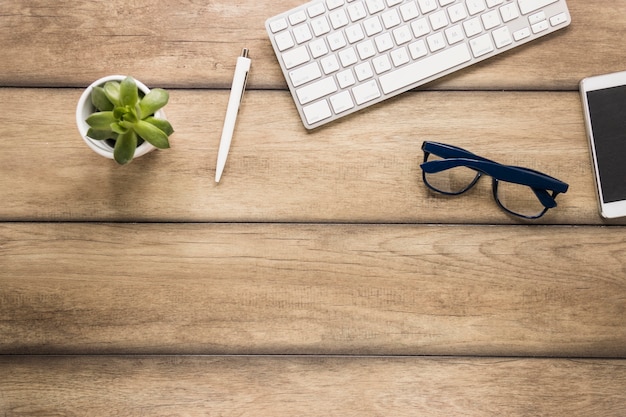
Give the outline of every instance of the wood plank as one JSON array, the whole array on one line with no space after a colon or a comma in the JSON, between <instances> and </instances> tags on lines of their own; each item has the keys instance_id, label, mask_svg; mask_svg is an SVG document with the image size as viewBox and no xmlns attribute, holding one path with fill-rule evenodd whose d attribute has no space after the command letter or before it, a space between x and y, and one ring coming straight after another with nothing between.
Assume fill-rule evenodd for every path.
<instances>
[{"instance_id":1,"label":"wood plank","mask_svg":"<svg viewBox=\"0 0 626 417\"><path fill-rule=\"evenodd\" d=\"M399 416L537 416L568 417L598 415L609 417L626 414L626 360L586 360L442 358L341 358L261 357L178 357L0 357L3 377L0 381L0 414L8 417L61 415L106 416L114 415L135 416L208 415L215 416Z\"/></svg>"},{"instance_id":2,"label":"wood plank","mask_svg":"<svg viewBox=\"0 0 626 417\"><path fill-rule=\"evenodd\" d=\"M267 18L301 4L303 0L287 0L260 2L251 0L198 2L186 0L171 0L167 2L109 0L105 4L86 1L68 1L22 0L0 2L0 43L3 47L3 58L0 62L0 86L84 86L104 75L119 73L132 75L150 84L166 87L227 87L231 82L235 59L243 47L249 47L254 61L249 84L251 88L287 88L264 29L264 23ZM570 27L554 35L449 77L427 88L515 89L576 89L581 78L591 75L623 70L622 38L626 9L618 3L601 0L568 0L573 22Z\"/></svg>"},{"instance_id":3,"label":"wood plank","mask_svg":"<svg viewBox=\"0 0 626 417\"><path fill-rule=\"evenodd\" d=\"M626 234L623 227L472 226L216 224L0 224L0 352L4 354L136 354L345 354L626 357L626 255Z\"/></svg>"},{"instance_id":4,"label":"wood plank","mask_svg":"<svg viewBox=\"0 0 626 417\"><path fill-rule=\"evenodd\" d=\"M171 150L155 152L122 168L92 152L82 141L75 126L74 109L81 90L67 89L0 89L0 115L4 145L0 160L0 220L205 221L375 222L516 223L493 203L490 180L483 180L473 192L457 198L446 198L429 192L421 181L422 141L430 140L453 144L500 162L537 169L570 183L570 191L558 198L559 206L541 220L546 223L601 224L579 98L576 93L434 92L412 93L309 134L303 127L287 92L251 92L245 97L223 179L219 185L214 184L215 163L228 92L174 90L166 111L175 128Z\"/></svg>"}]
</instances>

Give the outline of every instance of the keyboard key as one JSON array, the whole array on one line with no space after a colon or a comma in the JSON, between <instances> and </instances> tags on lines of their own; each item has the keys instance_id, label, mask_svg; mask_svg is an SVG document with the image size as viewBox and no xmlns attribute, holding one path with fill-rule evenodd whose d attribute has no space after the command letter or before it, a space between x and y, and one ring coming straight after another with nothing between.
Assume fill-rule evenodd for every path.
<instances>
[{"instance_id":1,"label":"keyboard key","mask_svg":"<svg viewBox=\"0 0 626 417\"><path fill-rule=\"evenodd\" d=\"M293 85L297 87L319 78L322 76L319 66L316 61L311 63L290 72L289 75Z\"/></svg>"},{"instance_id":2,"label":"keyboard key","mask_svg":"<svg viewBox=\"0 0 626 417\"><path fill-rule=\"evenodd\" d=\"M530 28L527 27L514 32L513 36L515 41L519 41L529 37L531 36Z\"/></svg>"},{"instance_id":3,"label":"keyboard key","mask_svg":"<svg viewBox=\"0 0 626 417\"><path fill-rule=\"evenodd\" d=\"M326 0L326 3L329 10L333 10L343 5L344 5L344 0Z\"/></svg>"},{"instance_id":4,"label":"keyboard key","mask_svg":"<svg viewBox=\"0 0 626 417\"><path fill-rule=\"evenodd\" d=\"M560 13L550 18L550 23L553 27L564 23L567 22L567 17L566 13Z\"/></svg>"},{"instance_id":5,"label":"keyboard key","mask_svg":"<svg viewBox=\"0 0 626 417\"><path fill-rule=\"evenodd\" d=\"M394 44L390 34L388 33L384 33L384 34L379 36L374 39L378 50L381 53L389 50L393 48Z\"/></svg>"},{"instance_id":6,"label":"keyboard key","mask_svg":"<svg viewBox=\"0 0 626 417\"><path fill-rule=\"evenodd\" d=\"M525 15L534 11L542 8L550 4L557 2L559 0L517 0L522 14Z\"/></svg>"},{"instance_id":7,"label":"keyboard key","mask_svg":"<svg viewBox=\"0 0 626 417\"><path fill-rule=\"evenodd\" d=\"M380 74L385 72L391 70L392 66L389 58L387 54L379 56L373 59L372 62L374 66L374 69L377 74Z\"/></svg>"},{"instance_id":8,"label":"keyboard key","mask_svg":"<svg viewBox=\"0 0 626 417\"><path fill-rule=\"evenodd\" d=\"M354 64L358 61L357 53L353 47L350 47L350 48L340 51L338 55L341 63L344 68Z\"/></svg>"},{"instance_id":9,"label":"keyboard key","mask_svg":"<svg viewBox=\"0 0 626 417\"><path fill-rule=\"evenodd\" d=\"M424 40L419 40L409 45L409 51L413 59L418 59L422 57L427 55L428 52Z\"/></svg>"},{"instance_id":10,"label":"keyboard key","mask_svg":"<svg viewBox=\"0 0 626 417\"><path fill-rule=\"evenodd\" d=\"M308 25L307 24L303 24L298 26L293 29L293 34L295 38L297 44L302 44L302 43L312 39L312 35Z\"/></svg>"},{"instance_id":11,"label":"keyboard key","mask_svg":"<svg viewBox=\"0 0 626 417\"><path fill-rule=\"evenodd\" d=\"M387 94L403 88L458 66L471 60L470 51L464 42L443 51L383 75L379 79L383 92Z\"/></svg>"},{"instance_id":12,"label":"keyboard key","mask_svg":"<svg viewBox=\"0 0 626 417\"><path fill-rule=\"evenodd\" d=\"M531 28L534 34L536 34L546 30L549 28L548 22L547 21L544 21L540 22L531 26Z\"/></svg>"},{"instance_id":13,"label":"keyboard key","mask_svg":"<svg viewBox=\"0 0 626 417\"><path fill-rule=\"evenodd\" d=\"M372 80L353 88L352 92L358 105L360 105L373 100L380 97L381 93L379 88L375 80Z\"/></svg>"},{"instance_id":14,"label":"keyboard key","mask_svg":"<svg viewBox=\"0 0 626 417\"><path fill-rule=\"evenodd\" d=\"M304 105L311 102L337 91L338 89L333 77L328 77L305 86L295 91L298 97L300 104Z\"/></svg>"},{"instance_id":15,"label":"keyboard key","mask_svg":"<svg viewBox=\"0 0 626 417\"><path fill-rule=\"evenodd\" d=\"M448 44L452 45L459 42L465 40L464 36L463 31L460 25L457 25L452 27L445 30L445 33Z\"/></svg>"},{"instance_id":16,"label":"keyboard key","mask_svg":"<svg viewBox=\"0 0 626 417\"><path fill-rule=\"evenodd\" d=\"M536 13L529 16L528 19L529 23L532 25L540 22L546 20L546 16L545 12L541 11L543 12Z\"/></svg>"},{"instance_id":17,"label":"keyboard key","mask_svg":"<svg viewBox=\"0 0 626 417\"><path fill-rule=\"evenodd\" d=\"M433 11L437 9L437 4L436 0L418 0L422 14L426 14Z\"/></svg>"},{"instance_id":18,"label":"keyboard key","mask_svg":"<svg viewBox=\"0 0 626 417\"><path fill-rule=\"evenodd\" d=\"M328 53L328 49L326 46L326 42L324 42L324 39L317 39L312 42L308 45L311 49L311 54L314 58L318 58L327 54Z\"/></svg>"},{"instance_id":19,"label":"keyboard key","mask_svg":"<svg viewBox=\"0 0 626 417\"><path fill-rule=\"evenodd\" d=\"M467 13L463 4L462 3L458 3L448 8L448 12L450 19L451 23L456 23L467 18Z\"/></svg>"},{"instance_id":20,"label":"keyboard key","mask_svg":"<svg viewBox=\"0 0 626 417\"><path fill-rule=\"evenodd\" d=\"M484 0L467 0L466 4L468 9L469 14L472 16L484 11L486 9L486 5Z\"/></svg>"},{"instance_id":21,"label":"keyboard key","mask_svg":"<svg viewBox=\"0 0 626 417\"><path fill-rule=\"evenodd\" d=\"M311 52L313 58L316 59L327 54L329 51L324 40L325 39L317 39L309 44L309 45Z\"/></svg>"},{"instance_id":22,"label":"keyboard key","mask_svg":"<svg viewBox=\"0 0 626 417\"><path fill-rule=\"evenodd\" d=\"M494 47L489 34L485 34L469 41L471 46L473 55L477 58L493 51Z\"/></svg>"},{"instance_id":23,"label":"keyboard key","mask_svg":"<svg viewBox=\"0 0 626 417\"><path fill-rule=\"evenodd\" d=\"M391 58L394 65L394 66L398 67L403 65L409 62L410 58L406 48L402 47L395 50L390 53Z\"/></svg>"},{"instance_id":24,"label":"keyboard key","mask_svg":"<svg viewBox=\"0 0 626 417\"><path fill-rule=\"evenodd\" d=\"M419 13L417 5L415 1L411 1L409 2L404 4L400 7L400 11L402 18L405 22L412 20L419 16Z\"/></svg>"},{"instance_id":25,"label":"keyboard key","mask_svg":"<svg viewBox=\"0 0 626 417\"><path fill-rule=\"evenodd\" d=\"M356 80L353 73L351 69L347 69L347 70L342 71L337 74L337 80L339 84L340 88L344 89L353 85L356 83Z\"/></svg>"},{"instance_id":26,"label":"keyboard key","mask_svg":"<svg viewBox=\"0 0 626 417\"><path fill-rule=\"evenodd\" d=\"M270 30L274 33L276 33L283 30L287 28L288 26L287 20L283 18L270 22Z\"/></svg>"},{"instance_id":27,"label":"keyboard key","mask_svg":"<svg viewBox=\"0 0 626 417\"><path fill-rule=\"evenodd\" d=\"M367 15L365 8L363 4L363 3L358 2L360 3L355 3L351 5L346 9L348 9L348 13L352 22L356 22L366 17Z\"/></svg>"},{"instance_id":28,"label":"keyboard key","mask_svg":"<svg viewBox=\"0 0 626 417\"><path fill-rule=\"evenodd\" d=\"M492 34L495 42L496 48L500 49L511 44L513 41L510 31L508 27L505 26L500 28L493 31Z\"/></svg>"},{"instance_id":29,"label":"keyboard key","mask_svg":"<svg viewBox=\"0 0 626 417\"><path fill-rule=\"evenodd\" d=\"M345 31L348 42L352 44L364 39L365 35L362 28L360 24L354 24L356 25L349 26Z\"/></svg>"},{"instance_id":30,"label":"keyboard key","mask_svg":"<svg viewBox=\"0 0 626 417\"><path fill-rule=\"evenodd\" d=\"M448 20L444 9L435 13L431 14L429 18L431 23L432 29L436 31L448 25Z\"/></svg>"},{"instance_id":31,"label":"keyboard key","mask_svg":"<svg viewBox=\"0 0 626 417\"><path fill-rule=\"evenodd\" d=\"M366 5L369 12L372 15L381 11L385 9L385 5L384 0L366 0Z\"/></svg>"},{"instance_id":32,"label":"keyboard key","mask_svg":"<svg viewBox=\"0 0 626 417\"><path fill-rule=\"evenodd\" d=\"M355 105L349 92L348 91L344 91L329 98L329 100L332 106L335 113L338 114L351 109L355 107Z\"/></svg>"},{"instance_id":33,"label":"keyboard key","mask_svg":"<svg viewBox=\"0 0 626 417\"><path fill-rule=\"evenodd\" d=\"M310 125L317 123L332 116L331 109L325 99L321 101L302 108L304 114L307 121Z\"/></svg>"},{"instance_id":34,"label":"keyboard key","mask_svg":"<svg viewBox=\"0 0 626 417\"><path fill-rule=\"evenodd\" d=\"M401 23L401 20L397 10L395 9L391 9L391 10L382 14L382 17L383 23L386 29L389 29L398 25Z\"/></svg>"},{"instance_id":35,"label":"keyboard key","mask_svg":"<svg viewBox=\"0 0 626 417\"><path fill-rule=\"evenodd\" d=\"M421 18L411 23L411 28L413 32L415 37L418 38L427 34L430 33L430 28L426 18Z\"/></svg>"},{"instance_id":36,"label":"keyboard key","mask_svg":"<svg viewBox=\"0 0 626 417\"><path fill-rule=\"evenodd\" d=\"M517 7L514 2L509 4L505 5L500 8L500 12L503 22L507 23L519 17L519 13Z\"/></svg>"},{"instance_id":37,"label":"keyboard key","mask_svg":"<svg viewBox=\"0 0 626 417\"><path fill-rule=\"evenodd\" d=\"M446 43L444 37L444 36L440 31L439 33L435 33L435 34L428 37L427 36L427 41L429 48L431 52L435 52L440 50L446 47Z\"/></svg>"},{"instance_id":38,"label":"keyboard key","mask_svg":"<svg viewBox=\"0 0 626 417\"><path fill-rule=\"evenodd\" d=\"M296 25L305 21L307 17L306 16L305 12L301 10L289 16L289 21L292 25Z\"/></svg>"},{"instance_id":39,"label":"keyboard key","mask_svg":"<svg viewBox=\"0 0 626 417\"><path fill-rule=\"evenodd\" d=\"M311 21L311 26L314 34L318 37L330 32L331 28L326 17L323 16L318 18Z\"/></svg>"},{"instance_id":40,"label":"keyboard key","mask_svg":"<svg viewBox=\"0 0 626 417\"><path fill-rule=\"evenodd\" d=\"M363 23L367 36L372 36L379 33L383 31L382 25L379 18L378 17L374 17L364 21Z\"/></svg>"},{"instance_id":41,"label":"keyboard key","mask_svg":"<svg viewBox=\"0 0 626 417\"><path fill-rule=\"evenodd\" d=\"M357 49L359 56L361 60L365 60L372 57L376 54L376 50L373 41L369 39L357 45Z\"/></svg>"},{"instance_id":42,"label":"keyboard key","mask_svg":"<svg viewBox=\"0 0 626 417\"><path fill-rule=\"evenodd\" d=\"M369 62L365 62L355 66L354 68L358 81L363 81L373 77L374 73L372 68Z\"/></svg>"},{"instance_id":43,"label":"keyboard key","mask_svg":"<svg viewBox=\"0 0 626 417\"><path fill-rule=\"evenodd\" d=\"M279 34L275 37L275 41L279 50L284 51L294 46L296 44L295 43L292 36L290 32L286 31L288 32L283 32Z\"/></svg>"},{"instance_id":44,"label":"keyboard key","mask_svg":"<svg viewBox=\"0 0 626 417\"><path fill-rule=\"evenodd\" d=\"M500 25L501 22L499 16L498 12L496 10L492 10L492 11L485 13L481 16L481 19L483 23L483 25L486 30L490 30Z\"/></svg>"},{"instance_id":45,"label":"keyboard key","mask_svg":"<svg viewBox=\"0 0 626 417\"><path fill-rule=\"evenodd\" d=\"M478 17L471 19L464 22L463 25L466 35L469 38L474 36L482 32L482 27L480 21Z\"/></svg>"},{"instance_id":46,"label":"keyboard key","mask_svg":"<svg viewBox=\"0 0 626 417\"><path fill-rule=\"evenodd\" d=\"M412 40L412 36L411 31L408 25L405 25L393 30L393 36L397 45L402 45Z\"/></svg>"},{"instance_id":47,"label":"keyboard key","mask_svg":"<svg viewBox=\"0 0 626 417\"><path fill-rule=\"evenodd\" d=\"M331 50L334 51L344 47L347 44L342 32L337 32L330 34L327 39Z\"/></svg>"},{"instance_id":48,"label":"keyboard key","mask_svg":"<svg viewBox=\"0 0 626 417\"><path fill-rule=\"evenodd\" d=\"M327 75L339 70L340 66L337 58L336 55L330 55L330 56L323 58L320 62L322 66L323 72Z\"/></svg>"},{"instance_id":49,"label":"keyboard key","mask_svg":"<svg viewBox=\"0 0 626 417\"><path fill-rule=\"evenodd\" d=\"M313 18L321 15L325 13L326 10L323 4L324 3L316 3L309 7L308 7L307 11L310 17Z\"/></svg>"},{"instance_id":50,"label":"keyboard key","mask_svg":"<svg viewBox=\"0 0 626 417\"><path fill-rule=\"evenodd\" d=\"M350 22L346 13L342 8L338 10L330 13L329 17L330 19L331 24L334 29L338 29L345 26Z\"/></svg>"},{"instance_id":51,"label":"keyboard key","mask_svg":"<svg viewBox=\"0 0 626 417\"><path fill-rule=\"evenodd\" d=\"M310 56L305 45L288 51L283 54L283 61L287 69L290 69L309 61L310 60Z\"/></svg>"}]
</instances>

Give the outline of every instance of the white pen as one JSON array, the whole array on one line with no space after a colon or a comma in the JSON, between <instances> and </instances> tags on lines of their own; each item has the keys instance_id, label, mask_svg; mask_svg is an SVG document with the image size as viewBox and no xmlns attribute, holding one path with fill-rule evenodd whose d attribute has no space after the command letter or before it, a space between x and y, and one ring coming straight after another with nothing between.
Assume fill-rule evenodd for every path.
<instances>
[{"instance_id":1,"label":"white pen","mask_svg":"<svg viewBox=\"0 0 626 417\"><path fill-rule=\"evenodd\" d=\"M248 49L244 48L241 55L237 60L235 71L222 132L218 153L215 181L219 182L223 172L226 162L235 126L236 120L240 105L246 86L247 79L251 64L251 60L248 57Z\"/></svg>"}]
</instances>

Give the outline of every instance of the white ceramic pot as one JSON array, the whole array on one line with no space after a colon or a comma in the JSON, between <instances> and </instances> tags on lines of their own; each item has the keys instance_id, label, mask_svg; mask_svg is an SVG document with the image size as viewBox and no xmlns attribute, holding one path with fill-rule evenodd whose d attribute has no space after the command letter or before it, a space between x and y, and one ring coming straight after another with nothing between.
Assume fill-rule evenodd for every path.
<instances>
[{"instance_id":1,"label":"white ceramic pot","mask_svg":"<svg viewBox=\"0 0 626 417\"><path fill-rule=\"evenodd\" d=\"M95 111L90 95L95 86L102 86L109 81L122 81L127 77L119 75L113 75L99 79L86 88L79 100L76 110L76 122L80 133L83 139L91 149L100 155L110 159L114 159L114 148L106 141L93 139L87 136L89 126L85 121L87 117ZM143 143L136 148L134 158L142 156L156 148L145 140ZM146 94L151 90L139 81L135 80L139 90ZM165 119L164 111L160 110L155 113L155 117Z\"/></svg>"}]
</instances>

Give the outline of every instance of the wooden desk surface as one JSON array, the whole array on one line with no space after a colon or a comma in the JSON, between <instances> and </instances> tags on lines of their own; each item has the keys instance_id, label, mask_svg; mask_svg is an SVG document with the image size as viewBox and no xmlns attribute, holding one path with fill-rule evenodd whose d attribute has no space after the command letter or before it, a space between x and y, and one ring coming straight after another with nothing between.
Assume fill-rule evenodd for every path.
<instances>
[{"instance_id":1,"label":"wooden desk surface","mask_svg":"<svg viewBox=\"0 0 626 417\"><path fill-rule=\"evenodd\" d=\"M626 221L603 222L598 213L577 85L583 77L626 69L623 47L626 1L568 0L573 22L567 29L310 133L302 127L264 30L264 19L300 4L301 0L251 1L72 1L18 0L0 2L0 125L3 131L0 170L0 416L419 416L626 416ZM176 129L170 150L153 152L122 168L96 155L79 139L73 112L83 88L99 77L116 73L133 75L151 87L170 88L171 100L165 111ZM419 169L423 139L452 143L498 161L541 170L570 183L570 192L558 197L559 207L534 224L521 222L504 215L493 202L488 180L467 196L452 199L434 196L422 186ZM213 182L218 143L236 56L244 46L250 49L253 66L224 176L219 186Z\"/></svg>"}]
</instances>

